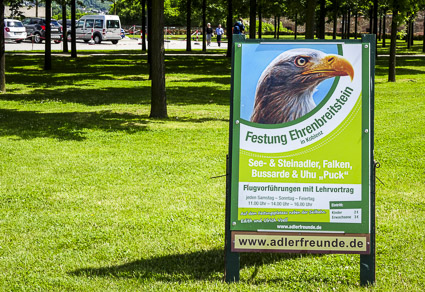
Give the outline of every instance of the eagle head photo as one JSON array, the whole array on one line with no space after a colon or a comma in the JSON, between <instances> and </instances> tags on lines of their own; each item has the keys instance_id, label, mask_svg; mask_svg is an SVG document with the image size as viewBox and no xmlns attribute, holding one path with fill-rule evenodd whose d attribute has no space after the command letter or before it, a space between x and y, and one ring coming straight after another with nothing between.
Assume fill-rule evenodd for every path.
<instances>
[{"instance_id":1,"label":"eagle head photo","mask_svg":"<svg viewBox=\"0 0 425 292\"><path fill-rule=\"evenodd\" d=\"M312 110L316 105L313 99L313 94L319 84L325 80L337 76L349 76L353 81L354 75L354 70L351 64L347 60L342 57L337 55L327 54L318 50L304 48L302 49L292 49L284 52L275 58L267 67L263 72L258 81L256 89L254 107L251 119L252 122L267 124L275 124L289 122L303 116Z\"/></svg>"}]
</instances>

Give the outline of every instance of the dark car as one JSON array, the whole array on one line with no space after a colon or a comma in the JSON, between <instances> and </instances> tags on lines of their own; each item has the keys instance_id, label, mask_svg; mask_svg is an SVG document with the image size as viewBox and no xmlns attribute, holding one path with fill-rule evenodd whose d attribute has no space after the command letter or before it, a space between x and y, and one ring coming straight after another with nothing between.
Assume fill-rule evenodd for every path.
<instances>
[{"instance_id":1,"label":"dark car","mask_svg":"<svg viewBox=\"0 0 425 292\"><path fill-rule=\"evenodd\" d=\"M71 19L67 19L66 21L66 25L67 31L70 31L71 29L72 20ZM58 23L63 26L63 20L61 19L57 21L59 22ZM77 20L74 22L77 23ZM64 29L63 30L64 32Z\"/></svg>"},{"instance_id":2,"label":"dark car","mask_svg":"<svg viewBox=\"0 0 425 292\"><path fill-rule=\"evenodd\" d=\"M35 43L41 43L45 37L46 22L44 18L27 18L22 21L26 29L28 36L29 37L33 38ZM60 43L62 40L62 26L55 20L51 20L51 39L56 43Z\"/></svg>"},{"instance_id":3,"label":"dark car","mask_svg":"<svg viewBox=\"0 0 425 292\"><path fill-rule=\"evenodd\" d=\"M67 19L66 24L67 38L70 42L71 40L71 27L72 21L71 19ZM61 26L62 24L62 30L64 36L65 33L65 29L63 25L63 20L58 20L58 22ZM75 23L79 22L76 19Z\"/></svg>"}]
</instances>

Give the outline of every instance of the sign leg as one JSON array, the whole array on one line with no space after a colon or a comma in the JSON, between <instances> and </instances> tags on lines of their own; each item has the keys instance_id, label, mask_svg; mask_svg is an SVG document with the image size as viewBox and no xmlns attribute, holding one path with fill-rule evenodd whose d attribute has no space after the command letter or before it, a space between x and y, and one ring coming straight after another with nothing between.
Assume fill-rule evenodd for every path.
<instances>
[{"instance_id":1,"label":"sign leg","mask_svg":"<svg viewBox=\"0 0 425 292\"><path fill-rule=\"evenodd\" d=\"M366 286L375 284L375 268L376 264L375 247L375 178L376 180L375 173L375 166L372 166L371 169L372 173L371 186L371 215L370 222L371 220L370 242L371 246L370 247L370 254L366 255L360 255L360 283L362 286Z\"/></svg>"},{"instance_id":2,"label":"sign leg","mask_svg":"<svg viewBox=\"0 0 425 292\"><path fill-rule=\"evenodd\" d=\"M225 272L224 274L225 278L225 282L229 283L233 282L237 282L239 281L240 273L240 260L239 253L231 252L231 236L230 231L229 229L226 233L225 255Z\"/></svg>"},{"instance_id":3,"label":"sign leg","mask_svg":"<svg viewBox=\"0 0 425 292\"><path fill-rule=\"evenodd\" d=\"M374 144L374 138L373 131L371 131L370 142L371 153L370 156L370 170L371 168L370 181L371 186L370 193L370 254L360 256L360 282L362 286L372 285L375 284L376 279L375 270L376 267L375 236L376 225L375 220L375 216L376 172L376 167L373 154ZM371 56L370 61L370 82L372 85L370 91L370 128L374 130L374 86L375 74L376 48L376 35L362 35L362 42L367 42L371 45L370 52Z\"/></svg>"},{"instance_id":4,"label":"sign leg","mask_svg":"<svg viewBox=\"0 0 425 292\"><path fill-rule=\"evenodd\" d=\"M239 253L232 252L231 249L232 242L231 241L230 221L231 199L230 193L231 181L229 165L229 156L227 156L226 167L226 203L225 226L225 272L224 274L225 282L229 283L232 282L238 282L240 274L240 260Z\"/></svg>"},{"instance_id":5,"label":"sign leg","mask_svg":"<svg viewBox=\"0 0 425 292\"><path fill-rule=\"evenodd\" d=\"M365 286L372 285L375 283L375 255L369 254L371 255L361 255L360 258L360 282L361 286Z\"/></svg>"}]
</instances>

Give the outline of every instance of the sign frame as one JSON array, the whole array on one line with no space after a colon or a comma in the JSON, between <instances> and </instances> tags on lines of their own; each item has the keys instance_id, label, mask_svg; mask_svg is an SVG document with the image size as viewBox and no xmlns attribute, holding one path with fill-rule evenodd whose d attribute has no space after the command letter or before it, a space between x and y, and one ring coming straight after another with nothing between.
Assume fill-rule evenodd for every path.
<instances>
[{"instance_id":1,"label":"sign frame","mask_svg":"<svg viewBox=\"0 0 425 292\"><path fill-rule=\"evenodd\" d=\"M363 74L363 81L369 84L369 115L366 119L362 117L362 123L368 122L365 132L368 138L364 142L369 150L367 160L362 163L368 164L368 174L362 174L362 188L368 187L361 192L368 192L368 202L367 214L361 218L368 219L368 232L358 231L351 233L346 230L343 233L327 229L322 232L303 232L292 230L266 230L249 230L249 228L238 228L235 218L235 208L238 209L237 198L231 193L235 193L235 176L240 175L234 173L234 169L239 169L234 165L240 161L234 157L240 153L235 153L234 144L239 142L235 139L235 126L239 123L234 118L235 105L234 93L239 94L240 87L235 86L235 82L241 82L235 78L235 67L240 66L240 59L235 58L235 51L245 44L260 44L265 42L276 44L293 44L297 43L312 44L328 44L335 43L335 40L307 40L303 41L295 40L290 41L270 40L246 40L244 36L234 34L232 49L232 72L229 138L229 154L227 160L226 203L225 249L225 282L239 281L239 252L284 252L307 253L355 253L360 254L360 278L362 286L375 282L375 166L373 157L374 121L374 74L376 47L376 40L375 35L364 35L358 40L338 40L337 43L350 44L359 44L368 48L369 68L367 68L368 74ZM349 236L361 237L367 245L366 249L361 251L355 251L331 249L325 250L314 250L302 247L297 249L291 248L272 249L268 248L236 248L235 243L235 236L246 236L254 238L258 236L273 238L279 237L286 238L298 238L298 243L314 244L308 240L312 238L322 238L327 235L337 240Z\"/></svg>"}]
</instances>

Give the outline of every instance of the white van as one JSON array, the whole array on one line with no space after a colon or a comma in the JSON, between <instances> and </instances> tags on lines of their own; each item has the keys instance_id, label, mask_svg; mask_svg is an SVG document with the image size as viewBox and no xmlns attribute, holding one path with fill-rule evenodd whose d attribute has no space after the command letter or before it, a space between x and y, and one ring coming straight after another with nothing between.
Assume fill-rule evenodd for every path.
<instances>
[{"instance_id":1,"label":"white van","mask_svg":"<svg viewBox=\"0 0 425 292\"><path fill-rule=\"evenodd\" d=\"M85 15L77 22L76 29L76 39L81 39L87 42L92 39L96 44L100 44L103 41L110 41L116 45L121 38L121 25L120 21L119 16L115 15ZM68 36L68 41L70 38L70 33Z\"/></svg>"}]
</instances>

